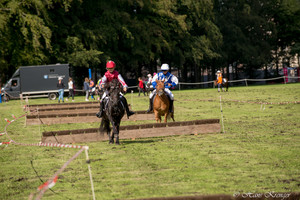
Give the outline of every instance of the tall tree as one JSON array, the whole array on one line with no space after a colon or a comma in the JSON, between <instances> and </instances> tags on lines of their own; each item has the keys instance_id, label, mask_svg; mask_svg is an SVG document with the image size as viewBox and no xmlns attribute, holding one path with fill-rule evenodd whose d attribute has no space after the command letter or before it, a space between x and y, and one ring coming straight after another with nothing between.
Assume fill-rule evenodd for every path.
<instances>
[{"instance_id":1,"label":"tall tree","mask_svg":"<svg viewBox=\"0 0 300 200\"><path fill-rule=\"evenodd\" d=\"M52 51L51 38L52 32L48 25L51 21L48 15L47 9L52 6L54 3L59 1L49 1L37 0L33 1L19 0L2 0L0 4L0 69L2 73L0 79L4 81L8 77L4 75L11 75L19 65L26 65L45 64L49 61L47 54ZM64 9L68 9L71 0L60 0L60 4Z\"/></svg>"},{"instance_id":2,"label":"tall tree","mask_svg":"<svg viewBox=\"0 0 300 200\"><path fill-rule=\"evenodd\" d=\"M300 0L278 0L278 6L274 16L274 22L276 23L277 31L276 45L275 46L274 51L277 55L275 59L279 59L280 59L280 55L284 59L288 60L285 64L289 65L290 56L300 55L300 37L299 39L300 31ZM277 60L276 71L278 75L278 60Z\"/></svg>"},{"instance_id":3,"label":"tall tree","mask_svg":"<svg viewBox=\"0 0 300 200\"><path fill-rule=\"evenodd\" d=\"M274 6L276 6L276 0L255 0L251 1L249 0L216 0L215 12L218 14L217 21L223 35L224 39L223 51L222 55L226 62L226 67L230 64L236 63L235 64L237 74L238 70L237 67L239 63L243 64L245 70L246 70L252 78L253 74L253 70L261 68L271 61L271 51L272 47L271 42L274 38L276 31L273 19Z\"/></svg>"}]
</instances>

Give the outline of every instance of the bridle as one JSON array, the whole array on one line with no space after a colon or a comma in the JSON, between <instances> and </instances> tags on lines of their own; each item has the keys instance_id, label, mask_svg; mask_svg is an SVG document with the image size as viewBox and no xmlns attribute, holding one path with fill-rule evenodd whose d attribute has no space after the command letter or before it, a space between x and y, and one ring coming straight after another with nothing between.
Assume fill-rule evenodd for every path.
<instances>
[{"instance_id":1,"label":"bridle","mask_svg":"<svg viewBox=\"0 0 300 200\"><path fill-rule=\"evenodd\" d=\"M120 94L119 88L120 90L120 86L116 85L118 86L110 86L108 92L108 97L110 102L112 102L112 104L116 104L118 103L120 99L118 98L113 98L113 96L111 94L118 96L120 95L119 92ZM119 91L114 91L117 90ZM116 93L118 94L113 94Z\"/></svg>"},{"instance_id":2,"label":"bridle","mask_svg":"<svg viewBox=\"0 0 300 200\"><path fill-rule=\"evenodd\" d=\"M158 96L160 96L164 94L164 87L165 89L164 84L163 82L159 82L161 83L157 84L156 88ZM160 88L157 87L160 86Z\"/></svg>"}]
</instances>

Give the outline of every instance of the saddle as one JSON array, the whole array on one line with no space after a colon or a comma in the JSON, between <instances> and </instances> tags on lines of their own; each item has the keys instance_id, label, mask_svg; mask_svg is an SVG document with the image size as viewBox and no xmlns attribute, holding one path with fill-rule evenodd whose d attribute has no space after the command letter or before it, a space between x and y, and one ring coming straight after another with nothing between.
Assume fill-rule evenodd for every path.
<instances>
[{"instance_id":1,"label":"saddle","mask_svg":"<svg viewBox=\"0 0 300 200\"><path fill-rule=\"evenodd\" d=\"M164 91L164 93L167 97L169 101L169 103L171 103L171 99L169 95ZM155 90L153 97L152 98L152 104L154 100L154 99L157 94Z\"/></svg>"},{"instance_id":2,"label":"saddle","mask_svg":"<svg viewBox=\"0 0 300 200\"><path fill-rule=\"evenodd\" d=\"M107 96L102 100L104 104L103 110L105 111L107 109L109 101L110 101L110 98ZM126 108L123 102L122 103L122 98L119 99L121 100L119 100L123 108L126 109Z\"/></svg>"}]
</instances>

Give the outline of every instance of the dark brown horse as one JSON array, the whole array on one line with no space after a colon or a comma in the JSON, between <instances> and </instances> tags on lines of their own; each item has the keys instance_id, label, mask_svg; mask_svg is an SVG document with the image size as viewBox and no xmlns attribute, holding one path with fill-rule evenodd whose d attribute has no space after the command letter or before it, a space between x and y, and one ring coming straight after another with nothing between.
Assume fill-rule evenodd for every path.
<instances>
[{"instance_id":1,"label":"dark brown horse","mask_svg":"<svg viewBox=\"0 0 300 200\"><path fill-rule=\"evenodd\" d=\"M228 92L228 84L229 86L228 79L227 78L223 78L222 85L221 83L222 90L223 92L225 87L226 88L226 92ZM214 85L216 88L217 84L217 80L214 81Z\"/></svg>"},{"instance_id":2,"label":"dark brown horse","mask_svg":"<svg viewBox=\"0 0 300 200\"><path fill-rule=\"evenodd\" d=\"M155 114L155 118L157 122L161 122L161 116L163 116L165 117L164 121L166 124L168 116L170 114L170 116L175 122L174 117L174 112L172 113L169 113L169 109L170 102L168 97L164 90L165 89L164 82L165 81L156 80L157 84L156 89L156 96L154 97L153 104L153 109Z\"/></svg>"},{"instance_id":3,"label":"dark brown horse","mask_svg":"<svg viewBox=\"0 0 300 200\"><path fill-rule=\"evenodd\" d=\"M121 98L120 97L120 93L122 89L118 80L116 79L115 79L105 85L106 92L107 90L108 92L108 96L104 99L103 100L105 105L102 119L100 127L100 132L103 133L106 131L108 136L109 136L109 144L113 144L114 142L114 136L116 140L115 143L119 145L119 129L122 117L124 116L125 112L125 108ZM111 132L110 123L112 126L112 134Z\"/></svg>"}]
</instances>

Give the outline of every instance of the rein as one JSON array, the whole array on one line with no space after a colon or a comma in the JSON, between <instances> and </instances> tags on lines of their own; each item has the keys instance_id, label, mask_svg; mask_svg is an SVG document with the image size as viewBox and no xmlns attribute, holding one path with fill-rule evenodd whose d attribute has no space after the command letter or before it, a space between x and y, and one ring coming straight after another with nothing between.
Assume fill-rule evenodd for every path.
<instances>
[{"instance_id":1,"label":"rein","mask_svg":"<svg viewBox=\"0 0 300 200\"><path fill-rule=\"evenodd\" d=\"M120 99L120 97L116 99L117 98L112 98L111 93L112 95L115 91L114 90L118 89L116 90L120 89L120 87L118 86L110 86L110 88L111 89L107 90L108 94L107 96L108 100L105 106L107 107L108 103L110 102L114 105L118 104L120 102L123 108L125 108L125 107ZM118 93L117 95L121 95L119 94L121 92L117 91Z\"/></svg>"}]
</instances>

